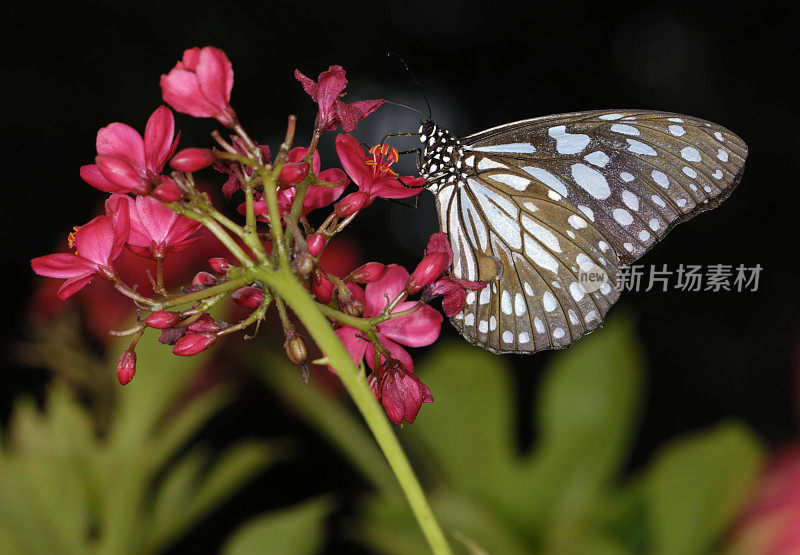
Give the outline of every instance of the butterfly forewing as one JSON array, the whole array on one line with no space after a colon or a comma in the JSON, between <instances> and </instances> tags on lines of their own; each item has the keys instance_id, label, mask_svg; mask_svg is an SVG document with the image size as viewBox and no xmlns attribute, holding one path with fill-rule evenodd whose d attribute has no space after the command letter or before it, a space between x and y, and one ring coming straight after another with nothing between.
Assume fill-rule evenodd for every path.
<instances>
[{"instance_id":1,"label":"butterfly forewing","mask_svg":"<svg viewBox=\"0 0 800 555\"><path fill-rule=\"evenodd\" d=\"M544 349L565 347L600 324L619 294L615 286L618 265L637 259L676 224L720 203L738 182L748 150L736 135L717 125L683 115L657 112L618 110L566 114L516 122L481 132L457 142L443 129L434 137L422 137L426 145L422 174L432 180L442 229L448 233L455 255L452 274L462 279L487 281L485 290L468 294L466 308L451 321L470 342L496 352L534 352ZM585 282L586 273L603 275L603 282Z\"/></svg>"}]
</instances>

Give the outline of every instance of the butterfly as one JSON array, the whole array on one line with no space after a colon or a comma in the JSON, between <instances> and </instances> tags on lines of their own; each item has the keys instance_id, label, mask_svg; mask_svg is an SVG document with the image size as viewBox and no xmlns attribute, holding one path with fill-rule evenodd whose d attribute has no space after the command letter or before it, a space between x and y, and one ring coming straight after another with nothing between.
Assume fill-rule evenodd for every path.
<instances>
[{"instance_id":1,"label":"butterfly","mask_svg":"<svg viewBox=\"0 0 800 555\"><path fill-rule=\"evenodd\" d=\"M420 175L427 180L427 189L434 193L440 227L448 235L454 254L452 276L462 279L487 282L486 288L468 292L464 309L450 320L468 341L496 353L525 353L564 348L599 326L618 297L617 276L620 267L638 259L676 225L718 205L731 193L741 179L748 146L740 138L722 126L685 115L645 110L602 110L553 115L505 124L459 139L429 119L420 126Z\"/></svg>"}]
</instances>

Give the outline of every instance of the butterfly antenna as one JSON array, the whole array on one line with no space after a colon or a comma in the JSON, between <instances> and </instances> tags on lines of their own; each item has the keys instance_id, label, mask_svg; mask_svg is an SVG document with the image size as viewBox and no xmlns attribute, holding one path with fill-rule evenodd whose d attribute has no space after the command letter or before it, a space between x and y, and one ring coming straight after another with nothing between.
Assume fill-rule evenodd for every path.
<instances>
[{"instance_id":1,"label":"butterfly antenna","mask_svg":"<svg viewBox=\"0 0 800 555\"><path fill-rule=\"evenodd\" d=\"M424 116L428 119L430 119L430 115L429 115L422 111L409 105L386 99L384 99L386 103L395 105L409 109L419 113Z\"/></svg>"},{"instance_id":2,"label":"butterfly antenna","mask_svg":"<svg viewBox=\"0 0 800 555\"><path fill-rule=\"evenodd\" d=\"M424 89L404 58L396 52L390 52L386 55L396 57L400 60L404 67L408 72L412 79L418 87L426 103L428 111L427 118L430 120L432 117L432 112L430 104Z\"/></svg>"}]
</instances>

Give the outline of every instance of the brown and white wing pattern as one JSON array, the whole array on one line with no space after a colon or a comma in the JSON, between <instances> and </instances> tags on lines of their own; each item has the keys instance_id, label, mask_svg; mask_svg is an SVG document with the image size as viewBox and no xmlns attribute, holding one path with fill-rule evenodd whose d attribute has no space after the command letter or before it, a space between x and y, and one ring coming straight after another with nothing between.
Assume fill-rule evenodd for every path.
<instances>
[{"instance_id":1,"label":"brown and white wing pattern","mask_svg":"<svg viewBox=\"0 0 800 555\"><path fill-rule=\"evenodd\" d=\"M599 326L619 294L615 285L618 266L639 258L675 225L721 203L740 180L748 148L740 138L721 126L683 115L649 111L611 110L558 115L511 123L456 141L443 129L424 136L423 173L434 185L441 229L449 235L455 256L453 275L462 279L488 281L485 289L468 295L466 308L451 321L469 341L495 352L532 353L543 349L562 348ZM605 277L600 282L586 281L591 274Z\"/></svg>"}]
</instances>

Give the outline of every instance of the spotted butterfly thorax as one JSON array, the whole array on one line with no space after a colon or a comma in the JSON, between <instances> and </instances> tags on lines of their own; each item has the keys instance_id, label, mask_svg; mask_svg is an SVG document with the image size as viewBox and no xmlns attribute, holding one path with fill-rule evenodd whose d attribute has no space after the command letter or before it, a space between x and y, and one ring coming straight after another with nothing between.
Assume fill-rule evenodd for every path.
<instances>
[{"instance_id":1,"label":"spotted butterfly thorax","mask_svg":"<svg viewBox=\"0 0 800 555\"><path fill-rule=\"evenodd\" d=\"M599 326L620 294L616 286L618 267L638 259L677 224L720 204L740 182L748 147L738 136L718 125L685 115L641 110L603 110L547 116L498 126L460 139L428 120L419 127L422 148L420 173L435 196L441 230L447 233L455 256L451 272L457 278L488 283L484 289L467 293L465 308L450 321L469 342L498 353L533 353L544 349L563 348Z\"/></svg>"}]
</instances>

